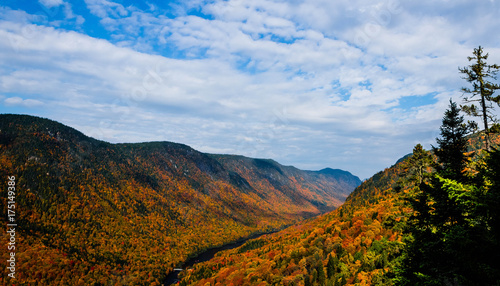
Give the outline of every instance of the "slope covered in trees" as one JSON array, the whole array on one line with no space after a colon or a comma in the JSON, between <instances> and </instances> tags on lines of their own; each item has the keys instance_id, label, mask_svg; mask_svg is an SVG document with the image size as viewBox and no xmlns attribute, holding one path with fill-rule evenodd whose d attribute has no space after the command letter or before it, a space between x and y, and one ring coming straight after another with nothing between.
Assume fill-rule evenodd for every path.
<instances>
[{"instance_id":1,"label":"slope covered in trees","mask_svg":"<svg viewBox=\"0 0 500 286\"><path fill-rule=\"evenodd\" d=\"M240 248L220 253L211 261L199 264L181 274L181 285L346 285L360 283L360 285L387 285L388 278L384 275L391 266L392 261L402 248L402 219L408 211L399 195L393 193L390 183L396 183L396 174L399 170L399 165L378 174L378 176L363 183L361 188L357 189L359 200L349 200L337 210L305 223L297 224L277 233L265 236L248 242ZM363 199L366 191L370 201Z\"/></svg>"},{"instance_id":2,"label":"slope covered in trees","mask_svg":"<svg viewBox=\"0 0 500 286\"><path fill-rule=\"evenodd\" d=\"M198 265L182 273L181 285L398 285L407 282L402 273L412 235L409 232L409 221L416 212L409 200L417 195L416 186L434 173L435 157L417 145L413 154L399 161L395 165L380 172L364 182L349 195L344 205L332 212L304 223L297 224L283 231L262 237L248 242L239 248L219 253L213 260ZM467 137L467 154L471 156L465 169L475 175L474 169L480 169L477 163L482 162L484 154L476 146L484 146L484 132ZM491 141L495 147L500 143L500 135L491 133ZM499 268L493 269L484 267L493 275ZM498 177L498 166L491 166L489 171L495 170ZM444 281L438 281L436 285L445 285ZM430 158L425 166L426 158L427 154ZM455 285L472 285L465 283L459 283ZM491 284L471 284L475 285L493 285ZM450 283L457 282L452 280L446 280ZM408 285L416 285L409 281Z\"/></svg>"},{"instance_id":3,"label":"slope covered in trees","mask_svg":"<svg viewBox=\"0 0 500 286\"><path fill-rule=\"evenodd\" d=\"M360 182L358 178L346 172L328 169L316 172L300 170L283 166L271 160L255 159L238 156L204 154L184 145L166 142L131 144L112 144L90 138L75 130L53 121L30 116L14 115L0 115L0 177L14 176L17 189L16 204L16 221L18 225L16 259L16 280L8 280L6 267L2 267L1 284L37 283L41 285L158 285L166 274L189 257L206 248L224 244L254 233L280 228L303 219L335 209ZM0 189L0 208L7 210L7 187ZM4 266L9 254L1 251L0 265ZM4 231L1 237L2 245L7 245L8 235Z\"/></svg>"}]
</instances>

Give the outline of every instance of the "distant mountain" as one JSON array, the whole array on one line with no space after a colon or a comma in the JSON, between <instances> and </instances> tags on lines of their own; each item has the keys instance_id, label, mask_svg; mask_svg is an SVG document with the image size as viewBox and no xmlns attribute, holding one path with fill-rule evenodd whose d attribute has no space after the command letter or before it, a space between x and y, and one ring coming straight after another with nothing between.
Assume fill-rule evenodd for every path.
<instances>
[{"instance_id":1,"label":"distant mountain","mask_svg":"<svg viewBox=\"0 0 500 286\"><path fill-rule=\"evenodd\" d=\"M91 138L74 129L51 120L25 115L0 115L0 176L16 176L16 221L18 226L17 240L23 243L17 250L17 272L21 274L18 283L33 281L46 285L57 284L86 285L131 284L158 285L165 275L187 258L206 248L223 244L254 233L277 229L312 216L333 210L342 204L351 191L360 184L360 180L348 172L339 170L304 171L288 166L283 166L272 160L247 158L242 156L208 154L199 152L186 145L168 142L157 142L130 144L112 144ZM7 206L7 188L0 188L0 207L5 210ZM0 259L5 262L8 258L6 252L2 252ZM7 246L7 236L2 236L1 241Z\"/></svg>"},{"instance_id":2,"label":"distant mountain","mask_svg":"<svg viewBox=\"0 0 500 286\"><path fill-rule=\"evenodd\" d=\"M315 172L328 178L334 179L340 183L344 188L348 189L354 186L358 186L362 183L358 176L353 176L350 172L338 169L336 169L326 168L319 171Z\"/></svg>"},{"instance_id":3,"label":"distant mountain","mask_svg":"<svg viewBox=\"0 0 500 286\"><path fill-rule=\"evenodd\" d=\"M253 191L257 192L267 200L274 200L276 195L284 196L292 199L292 201L301 205L306 205L311 204L322 213L332 210L342 204L346 198L361 182L359 178L346 171L339 170L329 173L323 170L319 171L303 171L291 166L284 166L270 159L254 159L241 156L227 155L210 155L224 166L228 170L237 174L246 181ZM266 190L274 190L273 192L265 191ZM318 214L315 212L310 215Z\"/></svg>"}]
</instances>

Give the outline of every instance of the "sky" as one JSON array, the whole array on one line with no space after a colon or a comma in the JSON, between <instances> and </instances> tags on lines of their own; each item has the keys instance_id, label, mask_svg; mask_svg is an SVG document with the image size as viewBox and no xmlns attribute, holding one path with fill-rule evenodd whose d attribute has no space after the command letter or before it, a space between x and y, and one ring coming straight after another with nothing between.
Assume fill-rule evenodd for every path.
<instances>
[{"instance_id":1,"label":"sky","mask_svg":"<svg viewBox=\"0 0 500 286\"><path fill-rule=\"evenodd\" d=\"M364 179L390 166L420 143L428 150L438 136L442 117L451 99L462 104L462 87L470 87L457 69L470 64L467 59L480 44L490 55L488 63L500 63L500 0L424 0L420 1L376 0L211 0L166 1L92 0L1 0L0 8L0 113L28 114L52 119L77 129L89 136L113 143L126 142L171 141L185 144L203 152L241 155L259 158L271 158L282 164L309 170L317 170L328 167L346 170Z\"/></svg>"}]
</instances>

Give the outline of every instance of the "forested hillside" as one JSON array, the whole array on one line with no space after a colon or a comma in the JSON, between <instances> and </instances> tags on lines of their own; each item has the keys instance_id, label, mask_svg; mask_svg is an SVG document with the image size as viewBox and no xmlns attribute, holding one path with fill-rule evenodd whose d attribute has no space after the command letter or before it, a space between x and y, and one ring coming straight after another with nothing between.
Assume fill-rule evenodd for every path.
<instances>
[{"instance_id":1,"label":"forested hillside","mask_svg":"<svg viewBox=\"0 0 500 286\"><path fill-rule=\"evenodd\" d=\"M15 198L17 231L16 280L7 280L7 267L2 267L1 283L52 285L158 285L171 270L189 257L206 248L221 245L252 234L277 229L301 220L335 209L360 182L358 178L345 171L327 169L315 172L283 166L271 160L255 159L238 156L204 154L184 145L166 142L131 144L112 144L90 138L71 128L50 120L20 115L0 115L0 176L6 180L14 175L17 193ZM0 191L0 208L7 209L7 182ZM7 245L9 237L4 231L1 237L2 245ZM8 258L8 252L1 252L2 266Z\"/></svg>"},{"instance_id":2,"label":"forested hillside","mask_svg":"<svg viewBox=\"0 0 500 286\"><path fill-rule=\"evenodd\" d=\"M262 237L248 242L239 248L219 253L213 260L198 265L182 273L181 285L417 285L412 283L420 280L407 280L404 276L405 257L409 257L408 248L412 240L412 236L409 231L415 212L410 201L417 202L419 173L425 177L433 176L435 164L419 165L422 154L429 157L431 162L436 160L436 156L418 146L414 153L398 161L395 165L380 172L364 182L349 196L344 205L332 212L304 223L299 223L283 231ZM467 154L470 155L466 171L479 180L479 170L496 170L487 155L481 150L485 141L484 132L467 137ZM454 285L491 285L500 272L498 264L487 262L483 272L484 280L473 280L472 284L466 274L451 281L442 273L443 280L431 278L422 273L421 285L445 285L450 282ZM500 134L491 134L491 141L494 146L500 145ZM496 252L492 248L485 246L487 251ZM483 168L488 161L491 169ZM450 207L454 205L452 196L449 202ZM492 238L487 242L498 245ZM444 258L449 257L447 253L443 253ZM451 244L452 250L457 247ZM453 265L452 260L447 263Z\"/></svg>"},{"instance_id":3,"label":"forested hillside","mask_svg":"<svg viewBox=\"0 0 500 286\"><path fill-rule=\"evenodd\" d=\"M197 265L194 269L185 271L182 275L183 279L181 285L243 285L353 285L390 285L385 275L391 266L392 262L402 249L402 218L411 210L406 207L400 193L395 192L391 185L396 184L397 174L401 169L399 164L378 174L364 183L356 190L359 200L349 200L338 209L306 223L299 223L280 232L262 237L248 242L240 248L220 253L211 261ZM366 196L367 200L361 198Z\"/></svg>"}]
</instances>

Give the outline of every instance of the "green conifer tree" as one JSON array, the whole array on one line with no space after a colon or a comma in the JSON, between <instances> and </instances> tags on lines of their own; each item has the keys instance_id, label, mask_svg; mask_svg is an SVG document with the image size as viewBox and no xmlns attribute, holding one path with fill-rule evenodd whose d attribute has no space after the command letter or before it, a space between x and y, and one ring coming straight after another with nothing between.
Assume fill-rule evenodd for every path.
<instances>
[{"instance_id":1,"label":"green conifer tree","mask_svg":"<svg viewBox=\"0 0 500 286\"><path fill-rule=\"evenodd\" d=\"M320 285L324 285L326 278L325 272L324 271L322 262L320 261L317 267L318 279L319 280L317 280Z\"/></svg>"},{"instance_id":2,"label":"green conifer tree","mask_svg":"<svg viewBox=\"0 0 500 286\"><path fill-rule=\"evenodd\" d=\"M327 264L327 272L328 278L330 278L334 277L336 270L335 272L336 264L334 258L332 254L330 254L329 257Z\"/></svg>"},{"instance_id":3,"label":"green conifer tree","mask_svg":"<svg viewBox=\"0 0 500 286\"><path fill-rule=\"evenodd\" d=\"M438 158L439 165L437 167L439 173L444 177L460 181L464 181L464 172L467 162L467 157L465 153L467 150L467 140L466 136L470 131L471 127L464 123L464 117L460 115L460 109L455 102L450 99L449 109L445 111L445 112L440 129L441 138L436 138L439 147L432 147L434 153Z\"/></svg>"},{"instance_id":4,"label":"green conifer tree","mask_svg":"<svg viewBox=\"0 0 500 286\"><path fill-rule=\"evenodd\" d=\"M483 248L484 267L487 278L490 285L500 285L500 260L497 258L500 257L500 149L496 149L490 152L486 160L486 170L484 170L487 188L483 199L479 204L480 214L484 216L484 221L487 232L482 237L485 241L482 242Z\"/></svg>"},{"instance_id":5,"label":"green conifer tree","mask_svg":"<svg viewBox=\"0 0 500 286\"><path fill-rule=\"evenodd\" d=\"M476 49L474 49L473 56L467 59L474 62L472 65L463 68L459 68L459 71L465 75L464 79L471 83L474 88L462 88L463 93L472 95L469 97L463 97L466 104L461 106L462 110L469 115L479 117L482 119L486 136L485 146L488 151L490 150L490 136L489 122L495 120L495 115L491 112L493 108L493 102L500 106L500 95L494 96L496 90L500 89L500 85L490 81L490 79L496 79L496 73L500 70L500 66L495 64L490 65L485 62L488 58L488 53L484 54L481 45ZM479 103L479 106L474 105L475 102Z\"/></svg>"},{"instance_id":6,"label":"green conifer tree","mask_svg":"<svg viewBox=\"0 0 500 286\"><path fill-rule=\"evenodd\" d=\"M422 184L429 174L428 169L433 166L433 160L430 152L425 150L421 144L418 144L414 147L412 155L404 164L404 169L410 179L410 181L415 183L418 185Z\"/></svg>"},{"instance_id":7,"label":"green conifer tree","mask_svg":"<svg viewBox=\"0 0 500 286\"><path fill-rule=\"evenodd\" d=\"M492 259L488 256L498 250L498 238L494 234L498 205L495 201L499 194L495 190L500 158L493 152L487 163L488 167L484 177L462 182L457 181L463 177L462 169L465 159L463 153L466 146L462 141L466 131L455 105L450 102L450 109L446 112L441 129L443 138L438 140L440 148L435 148L441 166L427 180L421 180L412 197L408 199L414 211L407 224L406 232L410 235L403 256L401 267L395 281L399 285L498 285L498 265L497 258ZM416 157L409 160L421 166L421 161ZM417 147L415 154L421 153Z\"/></svg>"}]
</instances>

